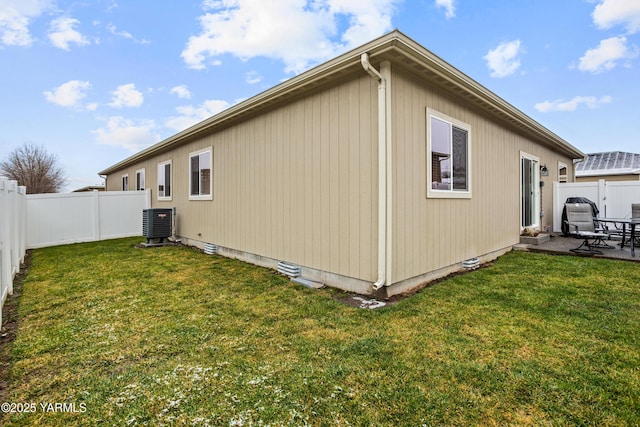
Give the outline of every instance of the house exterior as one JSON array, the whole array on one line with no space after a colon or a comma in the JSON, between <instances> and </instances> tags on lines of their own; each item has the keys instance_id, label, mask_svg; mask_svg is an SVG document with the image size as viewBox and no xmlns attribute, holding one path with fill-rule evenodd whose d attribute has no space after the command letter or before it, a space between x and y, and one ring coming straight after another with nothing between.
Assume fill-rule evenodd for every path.
<instances>
[{"instance_id":1,"label":"house exterior","mask_svg":"<svg viewBox=\"0 0 640 427\"><path fill-rule=\"evenodd\" d=\"M575 168L576 182L596 182L602 179L609 181L640 181L640 154L616 151L610 152L592 153L587 155L585 160L577 163Z\"/></svg>"},{"instance_id":2,"label":"house exterior","mask_svg":"<svg viewBox=\"0 0 640 427\"><path fill-rule=\"evenodd\" d=\"M105 191L105 186L103 185L90 185L71 191L74 192L84 192L101 191Z\"/></svg>"},{"instance_id":3,"label":"house exterior","mask_svg":"<svg viewBox=\"0 0 640 427\"><path fill-rule=\"evenodd\" d=\"M517 244L523 227L543 228L552 224L552 182L573 175L573 160L584 157L583 153L400 32L394 31L272 88L99 172L106 177L106 191L138 189L140 182L152 189L152 207L176 207L177 234L186 242L201 247L207 242L218 246L219 253L273 268L282 260L302 267L302 277L361 294L394 295L461 269L462 261L478 258L482 262L496 258ZM546 177L539 173L543 164L551 171Z\"/></svg>"}]
</instances>

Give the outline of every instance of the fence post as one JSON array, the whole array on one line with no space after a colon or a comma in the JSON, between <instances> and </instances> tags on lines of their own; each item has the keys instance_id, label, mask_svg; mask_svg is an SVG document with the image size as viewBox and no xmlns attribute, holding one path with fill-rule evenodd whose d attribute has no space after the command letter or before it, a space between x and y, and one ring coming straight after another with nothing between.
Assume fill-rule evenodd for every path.
<instances>
[{"instance_id":1,"label":"fence post","mask_svg":"<svg viewBox=\"0 0 640 427\"><path fill-rule=\"evenodd\" d=\"M13 203L12 201L12 222L11 227L12 231L11 236L11 251L12 255L11 259L12 267L12 279L20 271L21 257L19 250L19 242L20 230L19 226L21 218L20 205L20 197L18 183L17 181L11 181ZM13 280L11 280L10 293L13 294Z\"/></svg>"},{"instance_id":2,"label":"fence post","mask_svg":"<svg viewBox=\"0 0 640 427\"><path fill-rule=\"evenodd\" d=\"M145 209L150 209L152 201L151 200L151 189L147 188L146 190L145 188Z\"/></svg>"},{"instance_id":3,"label":"fence post","mask_svg":"<svg viewBox=\"0 0 640 427\"><path fill-rule=\"evenodd\" d=\"M19 219L19 245L20 263L24 262L26 251L26 195L27 191L26 186L19 186L18 188L20 212Z\"/></svg>"},{"instance_id":4,"label":"fence post","mask_svg":"<svg viewBox=\"0 0 640 427\"><path fill-rule=\"evenodd\" d=\"M552 185L553 205L552 209L553 213L553 232L557 232L561 231L561 219L558 214L560 210L560 203L561 205L559 190L559 181L553 181Z\"/></svg>"},{"instance_id":5,"label":"fence post","mask_svg":"<svg viewBox=\"0 0 640 427\"><path fill-rule=\"evenodd\" d=\"M9 260L10 264L10 272L8 292L9 294L13 294L13 278L18 271L19 267L19 260L17 244L18 240L17 239L18 236L16 228L18 217L17 207L18 201L18 197L17 192L18 188L17 181L11 180L9 182L9 189L8 193L10 201L9 202L9 231L8 238L10 258Z\"/></svg>"},{"instance_id":6,"label":"fence post","mask_svg":"<svg viewBox=\"0 0 640 427\"><path fill-rule=\"evenodd\" d=\"M12 280L12 246L11 248L12 240L12 222L13 201L11 195L11 181L6 181L2 181L3 191L3 198L1 206L3 211L2 214L2 224L0 224L2 241L2 254L1 258L2 268L1 266L2 274L1 280L2 282L2 303L7 295L12 292L12 288L11 284Z\"/></svg>"},{"instance_id":7,"label":"fence post","mask_svg":"<svg viewBox=\"0 0 640 427\"><path fill-rule=\"evenodd\" d=\"M100 210L99 191L93 189L92 194L92 198L93 204L92 202L93 218L94 230L93 232L95 241L101 241L100 224Z\"/></svg>"},{"instance_id":8,"label":"fence post","mask_svg":"<svg viewBox=\"0 0 640 427\"><path fill-rule=\"evenodd\" d=\"M0 329L2 326L2 310L5 299L5 285L4 262L4 250L5 228L4 224L5 220L5 216L4 207L6 206L5 197L5 181L0 178Z\"/></svg>"},{"instance_id":9,"label":"fence post","mask_svg":"<svg viewBox=\"0 0 640 427\"><path fill-rule=\"evenodd\" d=\"M606 181L603 179L598 179L598 200L597 202L599 210L601 213L601 217L607 217L607 205L606 201L607 197L606 190Z\"/></svg>"},{"instance_id":10,"label":"fence post","mask_svg":"<svg viewBox=\"0 0 640 427\"><path fill-rule=\"evenodd\" d=\"M9 203L7 195L7 181L0 179L0 307L2 307L7 294L9 280L11 279L10 274L10 270L8 256L10 252L8 248L9 244L7 240L8 238L8 222L7 207ZM0 309L0 320L1 318L1 308Z\"/></svg>"}]
</instances>

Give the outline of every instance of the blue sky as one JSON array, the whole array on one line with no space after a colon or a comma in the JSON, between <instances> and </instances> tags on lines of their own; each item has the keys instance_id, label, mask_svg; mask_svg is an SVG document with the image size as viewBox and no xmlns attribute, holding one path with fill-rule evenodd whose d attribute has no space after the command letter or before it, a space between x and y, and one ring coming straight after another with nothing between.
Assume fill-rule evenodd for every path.
<instances>
[{"instance_id":1,"label":"blue sky","mask_svg":"<svg viewBox=\"0 0 640 427\"><path fill-rule=\"evenodd\" d=\"M640 0L494 0L485 3L474 0L205 0L201 1L97 0L0 0L0 159L25 142L41 145L57 156L68 178L66 191L101 182L97 172L236 103L257 94L301 72L394 29L398 29L586 153L616 150L640 153Z\"/></svg>"}]
</instances>

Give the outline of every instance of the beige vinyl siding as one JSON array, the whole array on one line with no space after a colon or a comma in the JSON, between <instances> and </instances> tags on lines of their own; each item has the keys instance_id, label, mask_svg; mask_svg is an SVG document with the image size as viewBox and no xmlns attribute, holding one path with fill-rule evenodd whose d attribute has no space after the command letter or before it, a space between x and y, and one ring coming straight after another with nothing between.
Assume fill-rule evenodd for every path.
<instances>
[{"instance_id":1,"label":"beige vinyl siding","mask_svg":"<svg viewBox=\"0 0 640 427\"><path fill-rule=\"evenodd\" d=\"M571 165L571 159L559 155L497 122L491 120L487 114L474 109L414 76L394 67L392 84L393 124L393 241L392 283L457 264L464 260L506 248L519 242L520 229L520 151L539 157L541 163L554 168L558 161ZM426 108L430 108L471 125L471 173L472 199L442 199L426 197ZM543 177L542 202L545 215L541 226L548 225L552 219L552 181L558 177Z\"/></svg>"},{"instance_id":2,"label":"beige vinyl siding","mask_svg":"<svg viewBox=\"0 0 640 427\"><path fill-rule=\"evenodd\" d=\"M375 281L377 260L377 123L377 85L363 72L357 77L325 90L306 96L162 154L127 169L133 171L145 167L147 187L152 189L152 202L154 207L176 206L177 210L177 229L180 236L229 248L364 280ZM189 200L189 153L208 147L213 147L213 183L212 200ZM172 159L172 202L157 201L157 163ZM118 171L109 176L109 191L114 176L121 176L124 171Z\"/></svg>"},{"instance_id":3,"label":"beige vinyl siding","mask_svg":"<svg viewBox=\"0 0 640 427\"><path fill-rule=\"evenodd\" d=\"M126 168L112 172L107 181L107 190L119 190L121 175L145 168L147 188L151 189L153 207L177 207L177 231L179 236L278 260L284 260L315 269L372 282L377 278L378 187L377 82L360 69L355 77L291 100L253 117L231 124ZM550 171L542 191L543 227L552 222L552 182L557 179L557 162L568 165L568 179L574 175L572 159L558 153L477 107L397 66L391 66L392 191L391 222L391 284L455 265L464 260L504 249L518 243L520 231L520 153L525 152L538 158ZM470 126L471 178L472 197L468 199L427 198L426 156L427 107ZM189 200L189 153L212 147L212 200ZM157 164L172 160L172 201L157 201Z\"/></svg>"}]
</instances>

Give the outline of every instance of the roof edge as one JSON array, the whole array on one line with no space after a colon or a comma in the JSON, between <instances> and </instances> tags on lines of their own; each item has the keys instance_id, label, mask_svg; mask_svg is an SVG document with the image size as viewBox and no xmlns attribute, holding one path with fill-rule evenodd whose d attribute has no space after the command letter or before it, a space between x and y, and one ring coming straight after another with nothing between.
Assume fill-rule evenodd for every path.
<instances>
[{"instance_id":1,"label":"roof edge","mask_svg":"<svg viewBox=\"0 0 640 427\"><path fill-rule=\"evenodd\" d=\"M268 101L294 91L322 78L326 78L326 72L335 73L355 63L360 61L360 53L372 50L378 50L402 34L397 29L359 47L353 49L333 59L321 64L264 91L188 128L173 135L99 172L98 175L107 175L138 161L165 150L185 139L195 136L211 127L229 120L247 110L258 108Z\"/></svg>"},{"instance_id":2,"label":"roof edge","mask_svg":"<svg viewBox=\"0 0 640 427\"><path fill-rule=\"evenodd\" d=\"M617 169L600 169L596 170L580 171L576 170L575 174L580 177L589 176L596 176L619 175L640 175L640 169L634 168L619 168Z\"/></svg>"},{"instance_id":3,"label":"roof edge","mask_svg":"<svg viewBox=\"0 0 640 427\"><path fill-rule=\"evenodd\" d=\"M515 107L401 32L397 29L315 67L260 93L161 141L99 172L98 175L107 175L156 154L167 150L171 147L230 120L250 110L258 109L268 103L347 68L359 62L361 53L369 53L372 58L389 50L397 50L436 73L447 81L469 92L480 100L495 108L502 114L516 122L522 123L527 130L546 139L574 159L587 157L586 155L563 139Z\"/></svg>"},{"instance_id":4,"label":"roof edge","mask_svg":"<svg viewBox=\"0 0 640 427\"><path fill-rule=\"evenodd\" d=\"M403 52L418 62L424 62L424 58L430 61L432 70L451 83L471 93L478 98L495 107L506 116L525 125L529 130L552 141L574 159L585 158L586 154L511 104L429 50L412 39L398 31L402 42L395 45L400 48L404 47ZM424 65L428 67L429 63Z\"/></svg>"}]
</instances>

